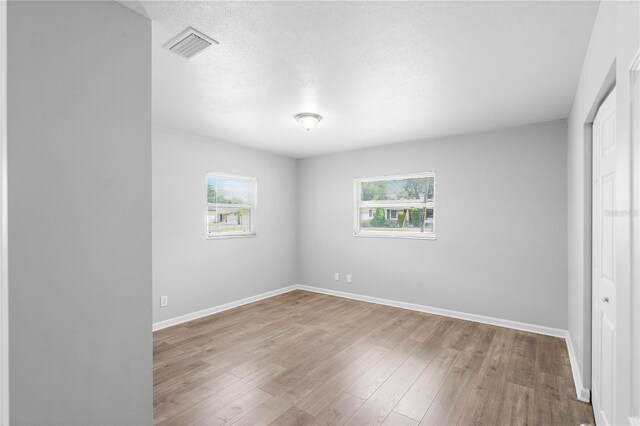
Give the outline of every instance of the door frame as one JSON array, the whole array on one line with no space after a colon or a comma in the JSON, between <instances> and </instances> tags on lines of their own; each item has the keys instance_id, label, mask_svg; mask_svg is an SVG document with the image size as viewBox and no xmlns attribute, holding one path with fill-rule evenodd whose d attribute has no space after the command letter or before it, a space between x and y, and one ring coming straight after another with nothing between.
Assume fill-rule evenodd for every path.
<instances>
[{"instance_id":1,"label":"door frame","mask_svg":"<svg viewBox=\"0 0 640 426\"><path fill-rule=\"evenodd\" d=\"M7 14L8 1L0 0L0 424L9 424L9 370L8 366L9 346L8 323L8 272L7 193L7 125L8 121L7 114Z\"/></svg>"},{"instance_id":2,"label":"door frame","mask_svg":"<svg viewBox=\"0 0 640 426\"><path fill-rule=\"evenodd\" d=\"M612 420L619 423L623 418L631 425L640 426L640 405L634 406L633 401L640 399L640 178L640 50L629 66L629 85L628 90L629 102L616 109L620 112L629 112L630 118L629 128L630 136L629 143L630 167L628 179L630 203L617 213L620 220L626 221L623 225L628 227L630 238L627 248L630 252L630 267L627 273L628 285L617 287L616 294L618 309L616 322L619 335L616 358L618 363L616 374L618 402L614 409L620 417ZM590 300L593 304L591 268L593 260L591 256L591 229L593 225L592 210L592 160L593 138L591 126L600 106L612 88L616 86L616 59L600 89L585 123L585 158L585 182L588 182L585 195L590 201L585 200L585 224L589 223L589 230L585 229L585 241L588 236L589 274L585 278L585 287L591 294ZM589 354L592 352L593 338L589 329ZM592 369L593 360L589 357L588 368ZM590 381L583 383L591 387ZM586 311L591 318L591 310Z\"/></svg>"},{"instance_id":3,"label":"door frame","mask_svg":"<svg viewBox=\"0 0 640 426\"><path fill-rule=\"evenodd\" d=\"M630 308L631 318L629 356L631 377L627 405L630 425L640 425L640 406L634 407L633 401L640 401L640 212L640 82L640 52L639 50L629 68L630 90L631 160L631 281L630 288L631 292L629 299L631 304Z\"/></svg>"},{"instance_id":4,"label":"door frame","mask_svg":"<svg viewBox=\"0 0 640 426\"><path fill-rule=\"evenodd\" d=\"M601 210L601 203L604 196L602 188L602 175L598 176L599 193L599 199L593 197L595 187L594 164L597 156L602 155L594 151L596 130L595 125L603 110L605 103L609 102L609 107L614 107L614 116L618 116L617 100L618 96L612 97L617 87L615 79L614 82L606 85L607 89L604 96L597 105L595 115L592 120L590 136L591 144L591 177L590 181L591 195L591 260L590 264L591 268L591 369L590 391L596 425L603 419L599 418L599 410L602 408L599 400L597 406L594 400L596 379L594 372L596 361L600 362L602 354L600 351L594 352L594 344L597 338L601 344L602 332L602 324L600 320L600 316L601 311L604 307L600 299L602 296L601 281L601 277L593 275L594 271L602 271L603 267L602 260L602 256L600 256L600 263L597 269L593 265L598 262L596 254L602 254L602 247L598 247L598 251L594 250L595 234L594 229L602 226L603 215L606 215L606 210ZM606 413L609 417L608 419L609 424L615 424L613 417L615 416L616 408L615 404L616 398L612 397L619 391L616 387L618 379L617 376L617 370L614 369L611 379L615 386L611 389L613 395L609 395L613 400L612 412ZM614 321L615 336L612 361L614 365L618 362L617 352L618 336L619 332L617 325L617 307L610 318ZM616 210L617 206L614 201L613 209L608 213L613 216L612 221L618 226ZM612 304L618 305L618 300L617 295L618 285L614 286L615 293L609 293L612 298ZM613 254L614 262L613 268L617 271L612 274L619 277L620 273L616 261L616 256ZM618 147L613 155L614 168L618 169L616 154L619 153L620 148ZM614 226L614 243L612 249L614 253L618 251L615 228ZM616 199L615 195L619 182L614 187L613 201ZM603 167L604 159L600 158L600 169ZM600 232L598 243L602 242L602 232ZM602 147L603 141L602 138L599 142L599 146ZM597 216L594 215L594 209L598 209ZM597 333L594 327L597 322L598 328ZM598 376L602 380L602 370ZM598 217L598 223L595 223L595 216ZM616 182L620 181L616 173ZM614 144L619 146L616 139ZM612 278L616 284L618 281ZM601 392L600 397L603 396Z\"/></svg>"},{"instance_id":5,"label":"door frame","mask_svg":"<svg viewBox=\"0 0 640 426\"><path fill-rule=\"evenodd\" d=\"M584 241L582 246L583 262L583 274L582 284L583 296L582 300L583 306L583 312L582 319L583 323L582 350L583 369L582 376L576 366L577 376L574 372L574 382L578 400L585 402L591 402L592 378L592 355L593 345L592 326L593 322L592 313L593 309L592 278L593 261L592 254L593 202L592 198L593 188L593 160L592 156L593 146L593 134L592 127L599 108L612 90L616 85L617 62L614 57L609 66L609 70L601 83L599 90L595 95L591 107L584 118L583 125L583 210L584 217L583 228Z\"/></svg>"}]
</instances>

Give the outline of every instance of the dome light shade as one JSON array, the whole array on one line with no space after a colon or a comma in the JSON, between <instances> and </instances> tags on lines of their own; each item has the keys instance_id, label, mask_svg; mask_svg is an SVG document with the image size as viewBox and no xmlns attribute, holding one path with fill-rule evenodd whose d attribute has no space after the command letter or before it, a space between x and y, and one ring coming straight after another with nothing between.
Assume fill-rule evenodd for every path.
<instances>
[{"instance_id":1,"label":"dome light shade","mask_svg":"<svg viewBox=\"0 0 640 426\"><path fill-rule=\"evenodd\" d=\"M300 113L295 116L295 118L300 124L303 127L308 131L312 128L316 126L322 119L320 115L313 113Z\"/></svg>"}]
</instances>

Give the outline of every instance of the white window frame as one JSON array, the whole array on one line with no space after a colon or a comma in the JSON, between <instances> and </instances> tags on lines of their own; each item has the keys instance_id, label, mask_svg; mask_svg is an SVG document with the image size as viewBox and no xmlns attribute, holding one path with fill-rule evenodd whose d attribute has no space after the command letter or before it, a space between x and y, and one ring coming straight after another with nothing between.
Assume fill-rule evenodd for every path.
<instances>
[{"instance_id":1,"label":"white window frame","mask_svg":"<svg viewBox=\"0 0 640 426\"><path fill-rule=\"evenodd\" d=\"M205 219L205 234L207 240L214 240L232 238L238 238L257 237L256 225L257 220L257 178L209 171L205 175L205 188L204 195L205 205L204 209ZM208 221L209 217L208 188L208 177L215 177L225 179L231 179L249 182L250 202L248 205L243 204L233 205L239 208L244 208L250 210L251 219L250 226L250 232L234 232L214 234L209 233L209 226Z\"/></svg>"},{"instance_id":2,"label":"white window frame","mask_svg":"<svg viewBox=\"0 0 640 426\"><path fill-rule=\"evenodd\" d=\"M374 177L358 178L354 178L354 223L353 236L358 237L420 239L432 240L436 240L436 198L437 190L436 173L432 171L426 172L408 174L388 175ZM367 182L390 180L401 180L411 178L433 178L434 182L434 188L433 201L429 200L430 205L429 208L433 208L433 232L409 232L403 231L399 232L387 231L361 231L360 223L361 221L360 208L368 208L400 209L407 208L426 207L427 204L423 202L402 203L402 202L392 204L388 203L378 203L380 204L369 203L363 204L361 200L362 188L362 183Z\"/></svg>"},{"instance_id":3,"label":"white window frame","mask_svg":"<svg viewBox=\"0 0 640 426\"><path fill-rule=\"evenodd\" d=\"M7 124L8 120L7 113L7 10L7 1L0 1L0 424L9 425L9 366L8 301L8 265L7 184Z\"/></svg>"}]
</instances>

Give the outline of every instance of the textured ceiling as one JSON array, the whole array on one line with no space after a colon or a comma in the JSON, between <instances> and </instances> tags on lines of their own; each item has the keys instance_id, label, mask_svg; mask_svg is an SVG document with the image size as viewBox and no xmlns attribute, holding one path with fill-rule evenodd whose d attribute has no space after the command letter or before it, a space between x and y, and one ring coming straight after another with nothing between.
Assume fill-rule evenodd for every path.
<instances>
[{"instance_id":1,"label":"textured ceiling","mask_svg":"<svg viewBox=\"0 0 640 426\"><path fill-rule=\"evenodd\" d=\"M221 140L250 146L295 157L303 157L338 151L472 132L566 118L570 110L598 5L594 2L155 2L122 2L153 20L153 124ZM163 45L189 25L220 41L192 63L164 49ZM325 117L319 126L307 133L293 118L294 114L307 111L318 113Z\"/></svg>"}]
</instances>

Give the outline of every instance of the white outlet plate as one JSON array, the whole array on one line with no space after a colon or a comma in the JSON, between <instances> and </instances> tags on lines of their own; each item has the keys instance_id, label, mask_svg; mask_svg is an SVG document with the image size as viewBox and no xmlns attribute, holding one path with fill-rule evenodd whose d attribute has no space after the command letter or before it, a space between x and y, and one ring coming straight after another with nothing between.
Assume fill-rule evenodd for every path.
<instances>
[{"instance_id":1,"label":"white outlet plate","mask_svg":"<svg viewBox=\"0 0 640 426\"><path fill-rule=\"evenodd\" d=\"M352 282L352 278L351 274L347 274L346 277L346 281L347 283L351 283Z\"/></svg>"},{"instance_id":2,"label":"white outlet plate","mask_svg":"<svg viewBox=\"0 0 640 426\"><path fill-rule=\"evenodd\" d=\"M339 281L340 279L340 274L336 272L334 275L334 279L335 281Z\"/></svg>"},{"instance_id":3,"label":"white outlet plate","mask_svg":"<svg viewBox=\"0 0 640 426\"><path fill-rule=\"evenodd\" d=\"M160 301L160 306L163 307L167 307L168 303L168 296L161 296Z\"/></svg>"}]
</instances>

